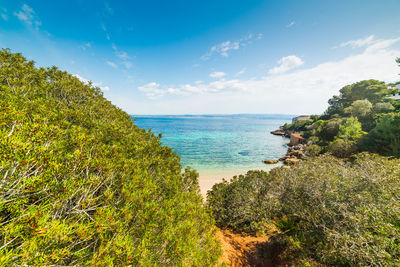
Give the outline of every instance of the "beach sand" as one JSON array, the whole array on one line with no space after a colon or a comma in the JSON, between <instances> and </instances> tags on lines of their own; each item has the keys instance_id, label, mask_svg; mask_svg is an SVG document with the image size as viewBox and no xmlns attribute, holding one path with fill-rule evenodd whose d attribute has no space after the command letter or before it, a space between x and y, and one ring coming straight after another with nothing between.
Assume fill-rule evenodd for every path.
<instances>
[{"instance_id":1,"label":"beach sand","mask_svg":"<svg viewBox=\"0 0 400 267\"><path fill-rule=\"evenodd\" d=\"M238 172L232 172L228 173L222 173L208 174L210 173L204 174L200 173L199 180L199 184L201 193L205 201L206 197L207 191L211 189L214 184L222 182L223 179L230 181L232 177L236 175L245 174L245 171L244 173Z\"/></svg>"},{"instance_id":2,"label":"beach sand","mask_svg":"<svg viewBox=\"0 0 400 267\"><path fill-rule=\"evenodd\" d=\"M237 176L241 174L246 174L248 170L233 170L231 171L199 171L199 182L200 190L204 200L206 200L206 197L207 191L211 189L214 184L222 182L223 179L229 181L231 180L233 176ZM270 169L277 167L282 166L281 162L277 164L265 165L265 167L261 170L267 171L272 170Z\"/></svg>"}]
</instances>

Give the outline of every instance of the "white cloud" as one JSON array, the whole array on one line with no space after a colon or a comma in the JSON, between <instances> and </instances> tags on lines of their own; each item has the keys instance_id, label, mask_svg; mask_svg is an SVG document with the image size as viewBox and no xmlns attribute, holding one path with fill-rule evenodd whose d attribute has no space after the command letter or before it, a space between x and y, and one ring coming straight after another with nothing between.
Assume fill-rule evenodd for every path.
<instances>
[{"instance_id":1,"label":"white cloud","mask_svg":"<svg viewBox=\"0 0 400 267\"><path fill-rule=\"evenodd\" d=\"M92 81L88 81L90 80L84 78L77 74L72 75L77 78L82 82L85 84L88 84Z\"/></svg>"},{"instance_id":2,"label":"white cloud","mask_svg":"<svg viewBox=\"0 0 400 267\"><path fill-rule=\"evenodd\" d=\"M105 25L103 24L101 24L101 28L106 34L107 41L108 40L110 40L110 36Z\"/></svg>"},{"instance_id":3,"label":"white cloud","mask_svg":"<svg viewBox=\"0 0 400 267\"><path fill-rule=\"evenodd\" d=\"M296 21L292 21L287 25L285 26L288 27L288 28L294 26L295 22Z\"/></svg>"},{"instance_id":4,"label":"white cloud","mask_svg":"<svg viewBox=\"0 0 400 267\"><path fill-rule=\"evenodd\" d=\"M175 113L179 114L222 113L228 114L237 113L284 113L288 114L319 113L326 109L328 99L338 93L339 89L348 84L367 79L374 79L392 82L400 80L399 69L395 61L395 57L400 57L400 50L389 46L400 42L400 38L385 40L380 40L368 46L361 52L336 61L325 62L310 68L297 70L279 75L269 75L256 79L243 80L239 79L226 79L205 83L201 82L170 87L163 86L154 82L138 88L152 99L143 106L143 113L149 113L168 114ZM120 100L119 104L128 110L134 108ZM176 95L180 97L168 98L160 98L167 95ZM138 113L138 110L130 110L131 113Z\"/></svg>"},{"instance_id":5,"label":"white cloud","mask_svg":"<svg viewBox=\"0 0 400 267\"><path fill-rule=\"evenodd\" d=\"M108 91L111 89L107 86L101 86L102 84L102 82L97 83L93 83L93 82L77 74L72 75L77 78L83 83L87 85L91 85L97 87L98 87L103 91Z\"/></svg>"},{"instance_id":6,"label":"white cloud","mask_svg":"<svg viewBox=\"0 0 400 267\"><path fill-rule=\"evenodd\" d=\"M115 63L110 61L106 61L106 63L110 66L114 68L117 68L117 64L115 64Z\"/></svg>"},{"instance_id":7,"label":"white cloud","mask_svg":"<svg viewBox=\"0 0 400 267\"><path fill-rule=\"evenodd\" d=\"M248 68L244 68L242 69L238 72L237 72L235 76L239 76L245 73L247 69Z\"/></svg>"},{"instance_id":8,"label":"white cloud","mask_svg":"<svg viewBox=\"0 0 400 267\"><path fill-rule=\"evenodd\" d=\"M354 48L352 49L359 48L365 46L370 45L373 43L374 43L375 36L373 35L371 35L363 39L352 40L345 42L342 43L337 46L333 47L334 48L340 48L350 46L348 47Z\"/></svg>"},{"instance_id":9,"label":"white cloud","mask_svg":"<svg viewBox=\"0 0 400 267\"><path fill-rule=\"evenodd\" d=\"M80 47L82 50L86 50L87 48L91 48L92 44L91 42L89 42L85 43L85 44L80 46Z\"/></svg>"},{"instance_id":10,"label":"white cloud","mask_svg":"<svg viewBox=\"0 0 400 267\"><path fill-rule=\"evenodd\" d=\"M271 74L279 74L283 73L300 66L304 64L304 63L301 58L298 57L294 55L290 55L292 56L288 56L281 58L278 62L278 66L271 69L270 69L268 73Z\"/></svg>"},{"instance_id":11,"label":"white cloud","mask_svg":"<svg viewBox=\"0 0 400 267\"><path fill-rule=\"evenodd\" d=\"M114 15L114 10L110 7L108 3L105 3L104 12L106 16L110 16Z\"/></svg>"},{"instance_id":12,"label":"white cloud","mask_svg":"<svg viewBox=\"0 0 400 267\"><path fill-rule=\"evenodd\" d=\"M221 72L214 72L209 75L211 78L221 78L227 75L225 74L227 73Z\"/></svg>"},{"instance_id":13,"label":"white cloud","mask_svg":"<svg viewBox=\"0 0 400 267\"><path fill-rule=\"evenodd\" d=\"M116 56L122 60L126 60L130 58L129 57L127 53L123 51L115 51Z\"/></svg>"},{"instance_id":14,"label":"white cloud","mask_svg":"<svg viewBox=\"0 0 400 267\"><path fill-rule=\"evenodd\" d=\"M132 57L128 55L128 53L124 51L120 51L115 44L112 44L112 48L114 51L115 56L119 58L121 60L121 64L127 69L130 69L132 66L132 62L131 64L130 60Z\"/></svg>"},{"instance_id":15,"label":"white cloud","mask_svg":"<svg viewBox=\"0 0 400 267\"><path fill-rule=\"evenodd\" d=\"M8 21L8 15L4 13L1 13L1 16L3 20Z\"/></svg>"},{"instance_id":16,"label":"white cloud","mask_svg":"<svg viewBox=\"0 0 400 267\"><path fill-rule=\"evenodd\" d=\"M166 91L159 89L161 85L155 82L151 82L142 86L138 87L139 91L144 92L147 97L152 98L160 97L167 93L168 90Z\"/></svg>"},{"instance_id":17,"label":"white cloud","mask_svg":"<svg viewBox=\"0 0 400 267\"><path fill-rule=\"evenodd\" d=\"M14 15L21 21L25 23L30 26L35 26L36 29L38 29L41 24L42 24L37 17L35 11L31 7L26 4L24 4L19 12L14 12Z\"/></svg>"},{"instance_id":18,"label":"white cloud","mask_svg":"<svg viewBox=\"0 0 400 267\"><path fill-rule=\"evenodd\" d=\"M122 63L121 63L126 69L130 69L132 67L132 63L128 61L122 61Z\"/></svg>"},{"instance_id":19,"label":"white cloud","mask_svg":"<svg viewBox=\"0 0 400 267\"><path fill-rule=\"evenodd\" d=\"M212 46L209 51L200 58L203 60L207 60L212 56L215 54L218 54L224 57L228 57L230 52L236 50L240 49L242 47L246 46L251 43L253 39L258 40L262 39L263 35L260 33L255 36L252 34L250 34L238 40L234 41L228 41L230 40L221 43L217 45Z\"/></svg>"}]
</instances>

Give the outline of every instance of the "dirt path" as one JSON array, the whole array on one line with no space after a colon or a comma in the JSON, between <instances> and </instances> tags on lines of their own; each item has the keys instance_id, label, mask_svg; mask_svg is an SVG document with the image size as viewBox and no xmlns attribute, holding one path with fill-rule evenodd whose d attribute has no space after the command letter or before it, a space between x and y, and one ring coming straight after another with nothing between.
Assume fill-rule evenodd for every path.
<instances>
[{"instance_id":1,"label":"dirt path","mask_svg":"<svg viewBox=\"0 0 400 267\"><path fill-rule=\"evenodd\" d=\"M250 236L239 234L234 233L228 230L220 230L216 233L221 243L223 251L223 255L220 262L225 262L229 266L289 266L284 264L278 264L279 257L276 257L276 255L271 255L271 253L268 249L269 236L262 237L258 237Z\"/></svg>"}]
</instances>

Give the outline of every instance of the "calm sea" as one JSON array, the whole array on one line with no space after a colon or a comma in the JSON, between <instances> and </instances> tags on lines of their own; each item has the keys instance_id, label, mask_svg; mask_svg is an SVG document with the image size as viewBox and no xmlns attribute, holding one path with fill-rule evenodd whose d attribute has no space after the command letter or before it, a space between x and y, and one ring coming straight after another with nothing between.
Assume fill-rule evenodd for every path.
<instances>
[{"instance_id":1,"label":"calm sea","mask_svg":"<svg viewBox=\"0 0 400 267\"><path fill-rule=\"evenodd\" d=\"M269 169L261 160L270 159L277 159L285 155L287 139L282 137L271 135L270 132L287 122L291 122L292 115L186 115L184 116L134 116L136 123L139 127L149 129L156 134L161 133L163 137L161 139L164 144L173 148L180 157L182 166L190 166L194 168L202 174L244 172L251 169Z\"/></svg>"}]
</instances>

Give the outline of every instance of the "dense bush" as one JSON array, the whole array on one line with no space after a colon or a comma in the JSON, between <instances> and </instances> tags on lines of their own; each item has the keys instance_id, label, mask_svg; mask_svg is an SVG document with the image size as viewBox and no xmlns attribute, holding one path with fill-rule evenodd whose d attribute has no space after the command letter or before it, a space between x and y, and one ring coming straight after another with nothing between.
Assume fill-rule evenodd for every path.
<instances>
[{"instance_id":1,"label":"dense bush","mask_svg":"<svg viewBox=\"0 0 400 267\"><path fill-rule=\"evenodd\" d=\"M329 155L324 155L310 159L289 169L282 167L274 169L269 173L259 172L250 172L244 176L239 176L229 183L225 182L215 185L208 194L208 203L219 225L233 228L242 231L257 231L273 223L280 229L287 244L291 245L293 252L297 259L310 258L322 264L347 266L353 265L366 266L400 266L400 160L365 154L360 154L349 160L342 160Z\"/></svg>"},{"instance_id":2,"label":"dense bush","mask_svg":"<svg viewBox=\"0 0 400 267\"><path fill-rule=\"evenodd\" d=\"M400 158L400 113L390 113L380 118L375 128L364 138L363 143L365 149L374 151L379 152L383 154L396 156Z\"/></svg>"},{"instance_id":3,"label":"dense bush","mask_svg":"<svg viewBox=\"0 0 400 267\"><path fill-rule=\"evenodd\" d=\"M114 106L102 96L100 89L84 84L73 76L56 68L35 68L34 63L27 61L19 54L13 54L4 49L0 54L0 257L0 265L104 265L182 265L209 266L217 261L219 254L219 247L214 237L213 220L204 207L198 193L197 174L188 168L182 176L178 157L153 134L135 126L129 115Z\"/></svg>"}]
</instances>

